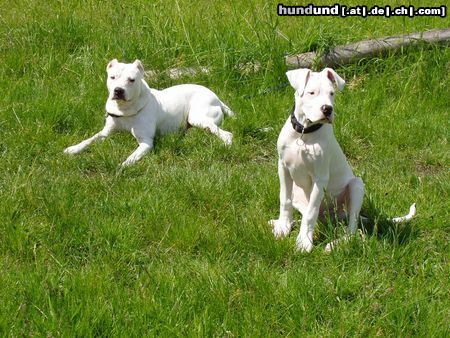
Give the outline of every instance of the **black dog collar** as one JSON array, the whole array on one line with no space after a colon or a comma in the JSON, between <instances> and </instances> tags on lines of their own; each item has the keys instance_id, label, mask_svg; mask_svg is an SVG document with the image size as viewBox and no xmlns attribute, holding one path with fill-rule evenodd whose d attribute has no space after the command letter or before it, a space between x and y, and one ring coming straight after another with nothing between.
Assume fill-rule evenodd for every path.
<instances>
[{"instance_id":1,"label":"black dog collar","mask_svg":"<svg viewBox=\"0 0 450 338\"><path fill-rule=\"evenodd\" d=\"M293 127L295 131L301 134L306 134L311 133L321 128L322 126L322 124L316 124L306 128L299 122L295 116L294 112L295 110L295 102L291 113L291 122Z\"/></svg>"},{"instance_id":2,"label":"black dog collar","mask_svg":"<svg viewBox=\"0 0 450 338\"><path fill-rule=\"evenodd\" d=\"M110 116L114 118L116 118L129 117L138 115L143 109L145 106L140 109L134 114L130 115L118 115L107 112L106 111L106 116Z\"/></svg>"}]
</instances>

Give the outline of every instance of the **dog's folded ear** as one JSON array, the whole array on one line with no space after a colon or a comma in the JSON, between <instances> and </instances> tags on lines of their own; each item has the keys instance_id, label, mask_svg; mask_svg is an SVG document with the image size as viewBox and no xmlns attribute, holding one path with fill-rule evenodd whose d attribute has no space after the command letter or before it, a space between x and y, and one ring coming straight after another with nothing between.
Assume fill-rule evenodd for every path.
<instances>
[{"instance_id":1,"label":"dog's folded ear","mask_svg":"<svg viewBox=\"0 0 450 338\"><path fill-rule=\"evenodd\" d=\"M329 80L335 84L340 91L342 91L345 85L345 82L333 69L329 68L324 68L323 72L326 72L326 74Z\"/></svg>"},{"instance_id":2,"label":"dog's folded ear","mask_svg":"<svg viewBox=\"0 0 450 338\"><path fill-rule=\"evenodd\" d=\"M286 72L286 75L291 85L300 95L300 96L303 95L304 90L309 79L311 71L310 69L295 69L297 70L293 70Z\"/></svg>"},{"instance_id":3,"label":"dog's folded ear","mask_svg":"<svg viewBox=\"0 0 450 338\"><path fill-rule=\"evenodd\" d=\"M118 63L118 60L116 59L114 59L110 61L107 66L107 70L114 66Z\"/></svg>"},{"instance_id":4,"label":"dog's folded ear","mask_svg":"<svg viewBox=\"0 0 450 338\"><path fill-rule=\"evenodd\" d=\"M144 73L144 69L143 65L140 60L136 59L133 63L133 65L137 67L139 71L143 74Z\"/></svg>"}]
</instances>

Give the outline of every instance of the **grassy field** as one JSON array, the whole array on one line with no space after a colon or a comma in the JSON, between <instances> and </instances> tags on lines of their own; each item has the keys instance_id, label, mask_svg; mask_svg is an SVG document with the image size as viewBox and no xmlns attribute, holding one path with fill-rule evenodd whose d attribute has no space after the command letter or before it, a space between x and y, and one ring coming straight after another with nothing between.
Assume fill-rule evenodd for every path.
<instances>
[{"instance_id":1,"label":"grassy field","mask_svg":"<svg viewBox=\"0 0 450 338\"><path fill-rule=\"evenodd\" d=\"M449 335L449 158L448 133L450 50L445 47L406 49L394 55L371 59L336 69L347 80L347 88L337 96L335 133L355 171L367 183L363 211L376 221L365 240L355 240L326 255L324 245L342 229L320 224L315 249L309 255L294 252L297 227L289 238L275 241L266 222L278 215L278 187L275 141L293 103L293 89L280 86L286 83L283 55L371 38L448 27L448 18L278 18L275 1L135 1L131 3L104 1L16 1L0 5L0 336L192 336L259 337L278 336L404 336L443 337ZM173 67L210 66L211 74L176 80L163 76L147 82L158 89L190 81L211 87L236 113L237 119L226 119L224 127L234 133L234 144L227 148L216 137L194 129L158 139L154 151L135 166L120 171L119 164L137 147L131 135L118 134L77 157L64 156L63 149L100 130L104 117L106 63L113 58L126 61L141 60L146 68L160 71ZM405 213L412 202L417 202L418 216L409 224L390 226L384 218ZM259 61L262 67L257 73L241 74L236 64ZM378 4L402 5L396 0Z\"/></svg>"}]
</instances>

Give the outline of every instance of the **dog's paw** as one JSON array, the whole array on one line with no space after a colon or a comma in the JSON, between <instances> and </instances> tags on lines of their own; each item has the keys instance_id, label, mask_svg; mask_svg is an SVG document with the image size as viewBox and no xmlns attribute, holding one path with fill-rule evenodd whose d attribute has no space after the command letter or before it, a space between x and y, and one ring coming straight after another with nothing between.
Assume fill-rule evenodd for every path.
<instances>
[{"instance_id":1,"label":"dog's paw","mask_svg":"<svg viewBox=\"0 0 450 338\"><path fill-rule=\"evenodd\" d=\"M337 249L338 247L347 242L350 240L351 236L347 235L346 235L342 237L334 240L329 243L325 246L325 252L329 253L330 252Z\"/></svg>"},{"instance_id":2,"label":"dog's paw","mask_svg":"<svg viewBox=\"0 0 450 338\"><path fill-rule=\"evenodd\" d=\"M133 157L131 156L127 158L121 165L121 167L125 167L130 166L137 162L137 160Z\"/></svg>"},{"instance_id":3,"label":"dog's paw","mask_svg":"<svg viewBox=\"0 0 450 338\"><path fill-rule=\"evenodd\" d=\"M282 238L288 236L291 230L292 226L292 222L288 221L274 220L270 220L269 223L273 228L272 231L274 235L277 239Z\"/></svg>"},{"instance_id":4,"label":"dog's paw","mask_svg":"<svg viewBox=\"0 0 450 338\"><path fill-rule=\"evenodd\" d=\"M311 239L306 236L300 236L300 234L297 238L296 243L296 247L297 251L304 252L308 253L312 251L313 247L313 243Z\"/></svg>"},{"instance_id":5,"label":"dog's paw","mask_svg":"<svg viewBox=\"0 0 450 338\"><path fill-rule=\"evenodd\" d=\"M337 249L338 248L349 241L355 236L359 236L363 242L364 240L365 242L365 234L360 230L355 234L351 235L349 234L345 235L340 238L334 240L327 244L325 248L325 252L330 252Z\"/></svg>"},{"instance_id":6,"label":"dog's paw","mask_svg":"<svg viewBox=\"0 0 450 338\"><path fill-rule=\"evenodd\" d=\"M330 252L332 251L336 248L337 244L336 240L333 241L329 243L325 246L325 252L329 253Z\"/></svg>"},{"instance_id":7,"label":"dog's paw","mask_svg":"<svg viewBox=\"0 0 450 338\"><path fill-rule=\"evenodd\" d=\"M324 251L328 253L337 249L345 243L349 241L350 238L351 237L346 235L341 238L336 239L328 243L325 247Z\"/></svg>"},{"instance_id":8,"label":"dog's paw","mask_svg":"<svg viewBox=\"0 0 450 338\"><path fill-rule=\"evenodd\" d=\"M221 134L221 138L225 144L225 145L230 146L232 144L233 134L229 132L225 131L222 131Z\"/></svg>"},{"instance_id":9,"label":"dog's paw","mask_svg":"<svg viewBox=\"0 0 450 338\"><path fill-rule=\"evenodd\" d=\"M77 145L75 145L73 146L67 147L64 151L65 154L75 155L80 153L82 150L82 148Z\"/></svg>"}]
</instances>

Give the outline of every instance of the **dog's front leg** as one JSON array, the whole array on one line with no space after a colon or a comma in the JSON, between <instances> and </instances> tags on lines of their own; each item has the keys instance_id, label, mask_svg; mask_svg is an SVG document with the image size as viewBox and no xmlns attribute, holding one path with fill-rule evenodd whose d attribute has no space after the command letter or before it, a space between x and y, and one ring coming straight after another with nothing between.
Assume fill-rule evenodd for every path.
<instances>
[{"instance_id":1,"label":"dog's front leg","mask_svg":"<svg viewBox=\"0 0 450 338\"><path fill-rule=\"evenodd\" d=\"M306 212L302 217L301 225L299 234L296 241L297 249L301 251L310 252L313 247L313 235L315 224L316 224L321 205L324 195L324 187L327 185L320 182L314 182Z\"/></svg>"},{"instance_id":2,"label":"dog's front leg","mask_svg":"<svg viewBox=\"0 0 450 338\"><path fill-rule=\"evenodd\" d=\"M271 220L269 223L273 226L273 230L274 236L278 238L287 236L290 232L292 227L293 218L292 197L293 181L289 171L284 165L280 159L278 162L278 172L280 184L280 209L279 218L276 220Z\"/></svg>"},{"instance_id":3,"label":"dog's front leg","mask_svg":"<svg viewBox=\"0 0 450 338\"><path fill-rule=\"evenodd\" d=\"M107 119L106 123L104 127L101 131L97 133L93 136L83 141L78 144L69 147L64 150L64 153L73 155L78 154L81 152L91 144L99 140L103 140L115 130L115 125Z\"/></svg>"},{"instance_id":4,"label":"dog's front leg","mask_svg":"<svg viewBox=\"0 0 450 338\"><path fill-rule=\"evenodd\" d=\"M153 139L146 139L139 141L139 145L137 149L122 163L122 167L128 166L133 164L141 159L147 152L153 148Z\"/></svg>"}]
</instances>

